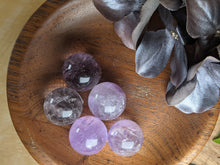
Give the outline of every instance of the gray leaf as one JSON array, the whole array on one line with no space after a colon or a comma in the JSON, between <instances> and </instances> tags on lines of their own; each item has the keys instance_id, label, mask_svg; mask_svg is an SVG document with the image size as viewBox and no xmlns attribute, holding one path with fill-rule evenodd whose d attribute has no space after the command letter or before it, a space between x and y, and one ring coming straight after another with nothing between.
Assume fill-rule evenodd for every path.
<instances>
[{"instance_id":1,"label":"gray leaf","mask_svg":"<svg viewBox=\"0 0 220 165\"><path fill-rule=\"evenodd\" d=\"M172 11L178 10L183 4L184 3L180 0L160 0L160 2L163 6Z\"/></svg>"},{"instance_id":2,"label":"gray leaf","mask_svg":"<svg viewBox=\"0 0 220 165\"><path fill-rule=\"evenodd\" d=\"M215 82L218 87L220 88L220 62L216 63L210 63L210 66L208 68L210 75Z\"/></svg>"},{"instance_id":3,"label":"gray leaf","mask_svg":"<svg viewBox=\"0 0 220 165\"><path fill-rule=\"evenodd\" d=\"M181 102L188 96L192 93L196 86L197 80L196 75L192 80L183 82L177 89L174 85L173 86L171 82L169 82L167 89L166 98L167 104L173 106L179 104Z\"/></svg>"},{"instance_id":4,"label":"gray leaf","mask_svg":"<svg viewBox=\"0 0 220 165\"><path fill-rule=\"evenodd\" d=\"M192 66L189 70L188 73L187 77L187 81L191 81L189 80L193 79L197 72L199 68L203 66L203 65L206 66L211 64L209 63L219 63L219 60L211 56L209 56L204 59L204 60L197 64Z\"/></svg>"},{"instance_id":5,"label":"gray leaf","mask_svg":"<svg viewBox=\"0 0 220 165\"><path fill-rule=\"evenodd\" d=\"M191 37L188 33L186 29L186 25L187 17L186 8L184 8L186 7L182 8L176 11L173 11L172 14L174 17L176 21L178 26L176 28L176 32L178 33L180 40L184 45L189 44L193 44L196 40Z\"/></svg>"},{"instance_id":6,"label":"gray leaf","mask_svg":"<svg viewBox=\"0 0 220 165\"><path fill-rule=\"evenodd\" d=\"M181 83L182 84L185 79L186 79L187 75L187 61L186 54L184 46L179 42L181 41L176 41L175 46L175 53L173 58L172 59L170 66L172 71L170 79L171 79L171 82L177 89Z\"/></svg>"},{"instance_id":7,"label":"gray leaf","mask_svg":"<svg viewBox=\"0 0 220 165\"><path fill-rule=\"evenodd\" d=\"M188 114L191 113L201 113L206 111L213 107L218 101L219 97L219 88L216 84L216 83L213 79L213 75L210 75L210 68L213 72L213 67L212 63L219 60L213 57L207 57L206 59L196 66L193 70L196 70L196 74L197 80L196 86L192 93L188 96L181 102L174 107L176 107L183 112ZM219 69L219 66L216 68ZM216 72L215 72L213 73L218 73Z\"/></svg>"},{"instance_id":8,"label":"gray leaf","mask_svg":"<svg viewBox=\"0 0 220 165\"><path fill-rule=\"evenodd\" d=\"M197 75L197 79L198 79L195 90L179 104L174 106L176 107L183 112L188 114L193 113L201 113L206 111L214 106L217 102L219 98L219 89L216 85L212 78L208 75L207 70L203 67L202 67L198 70Z\"/></svg>"},{"instance_id":9,"label":"gray leaf","mask_svg":"<svg viewBox=\"0 0 220 165\"><path fill-rule=\"evenodd\" d=\"M136 72L140 75L144 77L152 78L157 76L164 68L167 64L174 46L174 40L171 36L169 32L170 31L163 29L165 30L159 30L155 32L146 32L141 43L138 48L136 52L135 62L136 64Z\"/></svg>"},{"instance_id":10,"label":"gray leaf","mask_svg":"<svg viewBox=\"0 0 220 165\"><path fill-rule=\"evenodd\" d=\"M164 7L160 5L158 8L158 11L161 19L165 26L168 30L172 30L175 31L175 29L173 25L174 21L173 22L173 17L170 12L170 11L165 8Z\"/></svg>"},{"instance_id":11,"label":"gray leaf","mask_svg":"<svg viewBox=\"0 0 220 165\"><path fill-rule=\"evenodd\" d=\"M140 22L138 24L134 30L132 34L132 37L133 43L136 49L138 47L140 42L142 39L142 37L145 31L144 30L146 27L153 14L158 7L159 5L159 0L147 0L145 4L143 6L141 10Z\"/></svg>"},{"instance_id":12,"label":"gray leaf","mask_svg":"<svg viewBox=\"0 0 220 165\"><path fill-rule=\"evenodd\" d=\"M132 37L132 33L134 29L137 25L140 19L139 18L139 13L135 12L134 12L130 13L130 14L126 16L122 19L114 23L114 29L117 34L121 39L125 46L129 48L134 50L136 49L134 45L133 44Z\"/></svg>"},{"instance_id":13,"label":"gray leaf","mask_svg":"<svg viewBox=\"0 0 220 165\"><path fill-rule=\"evenodd\" d=\"M218 29L220 29L220 0L186 0L187 14L187 30L190 35L194 38L196 38L204 36L208 36L212 34L215 34Z\"/></svg>"},{"instance_id":14,"label":"gray leaf","mask_svg":"<svg viewBox=\"0 0 220 165\"><path fill-rule=\"evenodd\" d=\"M119 20L123 18L125 16L129 14L134 11L140 11L142 6L146 0L93 0L93 2L95 6L103 16L110 20L114 22Z\"/></svg>"}]
</instances>

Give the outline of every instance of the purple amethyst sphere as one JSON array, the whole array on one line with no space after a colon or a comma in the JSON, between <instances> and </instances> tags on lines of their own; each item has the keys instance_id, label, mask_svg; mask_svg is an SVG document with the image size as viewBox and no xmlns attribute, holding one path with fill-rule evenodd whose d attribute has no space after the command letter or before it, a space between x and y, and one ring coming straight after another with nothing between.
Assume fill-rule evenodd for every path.
<instances>
[{"instance_id":1,"label":"purple amethyst sphere","mask_svg":"<svg viewBox=\"0 0 220 165\"><path fill-rule=\"evenodd\" d=\"M75 151L83 155L92 155L97 153L102 150L102 149L105 145L107 140L107 129L103 122L99 119L95 117L91 116L85 116L76 120L72 126L69 132L69 140L72 147Z\"/></svg>"},{"instance_id":2,"label":"purple amethyst sphere","mask_svg":"<svg viewBox=\"0 0 220 165\"><path fill-rule=\"evenodd\" d=\"M68 88L62 87L64 88L59 88L52 91L46 98L44 102L44 111L47 118L53 123L57 125L66 125L71 124L81 115L83 108L83 101L81 97L74 89Z\"/></svg>"},{"instance_id":3,"label":"purple amethyst sphere","mask_svg":"<svg viewBox=\"0 0 220 165\"><path fill-rule=\"evenodd\" d=\"M108 138L109 144L112 150L117 154L123 156L131 156L133 155L140 150L141 147L143 142L143 134L141 128L134 122L130 120L121 120L117 122L110 128L108 135Z\"/></svg>"},{"instance_id":4,"label":"purple amethyst sphere","mask_svg":"<svg viewBox=\"0 0 220 165\"><path fill-rule=\"evenodd\" d=\"M92 89L99 81L101 77L101 69L100 67L94 58L89 54L81 52L82 53L78 53L74 54L65 60L62 72L64 81L67 83L68 87L72 88L78 91L86 91Z\"/></svg>"},{"instance_id":5,"label":"purple amethyst sphere","mask_svg":"<svg viewBox=\"0 0 220 165\"><path fill-rule=\"evenodd\" d=\"M108 82L104 82L95 86L92 90L89 95L88 102L89 107L94 116L95 116L101 119L102 120L111 120L116 118L121 115L125 108L126 104L126 96L122 89L116 84L114 83Z\"/></svg>"}]
</instances>

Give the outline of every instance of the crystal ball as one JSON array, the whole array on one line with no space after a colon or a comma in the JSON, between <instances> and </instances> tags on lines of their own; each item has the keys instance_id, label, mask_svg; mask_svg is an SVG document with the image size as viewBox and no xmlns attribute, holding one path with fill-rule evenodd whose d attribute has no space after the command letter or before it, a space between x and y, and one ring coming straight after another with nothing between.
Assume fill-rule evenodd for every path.
<instances>
[{"instance_id":1,"label":"crystal ball","mask_svg":"<svg viewBox=\"0 0 220 165\"><path fill-rule=\"evenodd\" d=\"M94 58L89 54L81 52L82 53L78 53L74 54L65 60L62 71L63 78L66 83L68 87L72 88L78 91L86 91L92 89L99 81L101 77L101 69L100 67Z\"/></svg>"},{"instance_id":2,"label":"crystal ball","mask_svg":"<svg viewBox=\"0 0 220 165\"><path fill-rule=\"evenodd\" d=\"M121 120L112 125L112 126L109 131L108 135L108 139L110 147L116 154L123 156L131 156L133 155L140 150L141 147L143 142L143 134L141 128L134 122L130 120Z\"/></svg>"},{"instance_id":3,"label":"crystal ball","mask_svg":"<svg viewBox=\"0 0 220 165\"><path fill-rule=\"evenodd\" d=\"M75 151L83 155L92 155L97 153L102 150L102 149L105 145L107 140L107 129L103 122L99 119L93 116L85 116L76 120L72 126L69 132L69 140L72 147Z\"/></svg>"},{"instance_id":4,"label":"crystal ball","mask_svg":"<svg viewBox=\"0 0 220 165\"><path fill-rule=\"evenodd\" d=\"M101 119L102 120L111 120L116 118L121 115L125 108L126 104L126 96L122 89L116 84L114 83L108 82L104 82L95 86L90 93L88 99L88 104L90 109L94 116L95 116Z\"/></svg>"},{"instance_id":5,"label":"crystal ball","mask_svg":"<svg viewBox=\"0 0 220 165\"><path fill-rule=\"evenodd\" d=\"M66 125L71 124L78 118L79 118L82 112L83 108L83 101L81 97L74 89L68 88L62 87L64 88L59 88L52 91L46 98L43 105L46 116L51 122L57 125Z\"/></svg>"}]
</instances>

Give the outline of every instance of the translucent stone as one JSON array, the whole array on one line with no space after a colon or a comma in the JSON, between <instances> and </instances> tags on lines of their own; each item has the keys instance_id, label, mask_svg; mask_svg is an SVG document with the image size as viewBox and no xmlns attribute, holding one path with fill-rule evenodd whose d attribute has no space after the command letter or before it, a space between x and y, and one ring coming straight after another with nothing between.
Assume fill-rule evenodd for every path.
<instances>
[{"instance_id":1,"label":"translucent stone","mask_svg":"<svg viewBox=\"0 0 220 165\"><path fill-rule=\"evenodd\" d=\"M104 82L95 86L90 93L88 99L88 104L90 109L94 116L95 116L101 119L102 120L111 120L116 118L121 115L125 108L126 104L126 96L122 89L116 84L109 82Z\"/></svg>"},{"instance_id":2,"label":"translucent stone","mask_svg":"<svg viewBox=\"0 0 220 165\"><path fill-rule=\"evenodd\" d=\"M57 125L66 125L71 124L78 118L79 118L82 112L83 108L83 101L80 95L73 89L63 87L65 88L60 88L56 89L50 93L49 94L46 98L44 102L44 111L46 115L47 118L53 123Z\"/></svg>"},{"instance_id":3,"label":"translucent stone","mask_svg":"<svg viewBox=\"0 0 220 165\"><path fill-rule=\"evenodd\" d=\"M143 134L141 128L134 122L130 120L121 120L117 122L110 128L108 135L108 138L109 144L112 150L117 154L123 156L131 156L133 155L140 150L141 147L143 142Z\"/></svg>"},{"instance_id":4,"label":"translucent stone","mask_svg":"<svg viewBox=\"0 0 220 165\"><path fill-rule=\"evenodd\" d=\"M92 89L99 81L101 77L101 68L92 56L86 53L76 53L65 60L63 67L63 71L62 72L64 81L67 83L68 87L72 88L78 91L86 91Z\"/></svg>"},{"instance_id":5,"label":"translucent stone","mask_svg":"<svg viewBox=\"0 0 220 165\"><path fill-rule=\"evenodd\" d=\"M85 116L76 120L72 126L69 133L69 140L72 147L75 151L83 155L92 155L97 153L102 150L102 149L105 145L107 140L107 129L103 122L99 119L95 117L91 116Z\"/></svg>"}]
</instances>

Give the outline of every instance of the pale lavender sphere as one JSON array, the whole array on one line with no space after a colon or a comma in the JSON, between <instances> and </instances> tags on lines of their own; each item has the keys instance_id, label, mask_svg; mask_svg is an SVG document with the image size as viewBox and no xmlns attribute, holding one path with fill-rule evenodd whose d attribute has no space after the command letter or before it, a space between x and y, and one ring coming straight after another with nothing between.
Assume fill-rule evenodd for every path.
<instances>
[{"instance_id":1,"label":"pale lavender sphere","mask_svg":"<svg viewBox=\"0 0 220 165\"><path fill-rule=\"evenodd\" d=\"M97 153L102 150L102 149L105 145L107 140L107 129L103 122L99 119L95 117L91 116L85 116L76 120L72 126L69 132L69 140L72 147L75 151L83 155L92 155Z\"/></svg>"},{"instance_id":2,"label":"pale lavender sphere","mask_svg":"<svg viewBox=\"0 0 220 165\"><path fill-rule=\"evenodd\" d=\"M143 142L143 134L141 128L134 122L130 120L121 120L117 122L110 128L108 135L108 138L109 144L112 150L117 154L123 156L131 156L133 155L140 150L141 147Z\"/></svg>"},{"instance_id":3,"label":"pale lavender sphere","mask_svg":"<svg viewBox=\"0 0 220 165\"><path fill-rule=\"evenodd\" d=\"M92 89L99 81L101 77L101 69L99 65L93 57L92 55L82 52L80 53L78 53L74 54L66 59L64 63L62 72L63 78L66 83L68 86L69 87L74 89L78 91L86 91Z\"/></svg>"},{"instance_id":4,"label":"pale lavender sphere","mask_svg":"<svg viewBox=\"0 0 220 165\"><path fill-rule=\"evenodd\" d=\"M57 125L66 125L71 124L81 115L83 108L83 101L81 97L74 89L62 87L63 88L58 88L54 90L50 93L48 95L45 99L43 107L44 107L44 111L47 118L53 123Z\"/></svg>"},{"instance_id":5,"label":"pale lavender sphere","mask_svg":"<svg viewBox=\"0 0 220 165\"><path fill-rule=\"evenodd\" d=\"M126 106L126 96L122 89L116 84L114 83L108 82L104 82L95 86L90 93L88 99L88 104L90 109L94 116L95 116L101 119L102 120L111 120L116 118L121 115L124 110Z\"/></svg>"}]
</instances>

